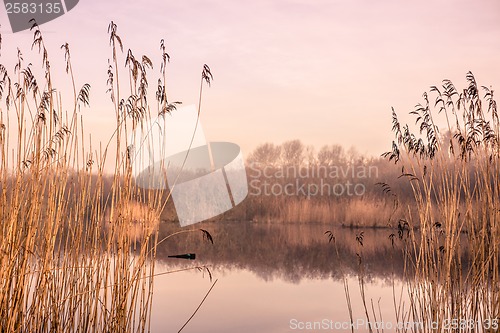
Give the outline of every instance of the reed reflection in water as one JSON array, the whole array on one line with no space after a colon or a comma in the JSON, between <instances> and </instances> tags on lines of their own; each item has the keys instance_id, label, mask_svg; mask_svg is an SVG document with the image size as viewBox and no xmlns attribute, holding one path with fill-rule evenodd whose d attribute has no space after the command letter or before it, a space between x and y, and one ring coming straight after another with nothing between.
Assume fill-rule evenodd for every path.
<instances>
[{"instance_id":1,"label":"reed reflection in water","mask_svg":"<svg viewBox=\"0 0 500 333\"><path fill-rule=\"evenodd\" d=\"M323 232L330 226L319 224L260 224L248 222L205 223L197 227L209 230L214 239L214 244L203 242L200 233L188 233L179 235L160 245L158 249L157 273L207 265L213 277L219 279L217 284L198 313L186 329L193 332L293 332L293 319L302 322L327 320L339 323L350 322L343 277L348 285L353 319L366 321L359 285L359 246L355 238L363 231L363 272L365 280L365 299L373 305L378 320L397 322L394 302L401 303L408 308L405 292L401 287L404 266L401 251L394 247L389 237L393 230L385 229L370 229L364 230L341 228L335 229L339 257ZM152 313L152 331L177 331L192 313L211 285L208 273L193 270L158 276L155 281L155 297ZM169 254L196 253L197 259L193 261L168 258ZM173 225L161 224L161 234L169 234L178 230Z\"/></svg>"}]
</instances>

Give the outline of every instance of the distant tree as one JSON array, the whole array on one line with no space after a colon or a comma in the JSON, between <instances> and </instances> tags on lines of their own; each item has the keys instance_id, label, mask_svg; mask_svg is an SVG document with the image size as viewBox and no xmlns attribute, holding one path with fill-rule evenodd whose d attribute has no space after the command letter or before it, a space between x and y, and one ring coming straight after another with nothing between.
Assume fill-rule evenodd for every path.
<instances>
[{"instance_id":1,"label":"distant tree","mask_svg":"<svg viewBox=\"0 0 500 333\"><path fill-rule=\"evenodd\" d=\"M252 152L248 158L248 162L259 163L268 166L276 166L279 164L281 155L281 147L275 145L271 143L266 143L260 145Z\"/></svg>"},{"instance_id":2,"label":"distant tree","mask_svg":"<svg viewBox=\"0 0 500 333\"><path fill-rule=\"evenodd\" d=\"M340 165L345 163L345 155L343 147L339 145L335 144L333 145L326 145L321 148L317 155L318 163L321 165Z\"/></svg>"},{"instance_id":3,"label":"distant tree","mask_svg":"<svg viewBox=\"0 0 500 333\"><path fill-rule=\"evenodd\" d=\"M364 156L359 153L357 149L353 146L352 146L348 149L347 154L347 160L351 165L364 164Z\"/></svg>"},{"instance_id":4,"label":"distant tree","mask_svg":"<svg viewBox=\"0 0 500 333\"><path fill-rule=\"evenodd\" d=\"M302 165L305 159L305 148L300 140L293 140L284 142L281 146L281 157L283 165L293 165L297 166Z\"/></svg>"},{"instance_id":5,"label":"distant tree","mask_svg":"<svg viewBox=\"0 0 500 333\"><path fill-rule=\"evenodd\" d=\"M305 147L305 155L306 161L308 166L313 166L317 164L317 160L314 147L315 146L309 145Z\"/></svg>"}]
</instances>

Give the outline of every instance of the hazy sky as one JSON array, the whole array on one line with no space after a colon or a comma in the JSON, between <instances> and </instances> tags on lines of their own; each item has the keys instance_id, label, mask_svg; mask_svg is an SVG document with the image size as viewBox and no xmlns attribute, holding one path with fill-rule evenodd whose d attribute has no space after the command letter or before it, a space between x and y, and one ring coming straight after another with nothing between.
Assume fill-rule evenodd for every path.
<instances>
[{"instance_id":1,"label":"hazy sky","mask_svg":"<svg viewBox=\"0 0 500 333\"><path fill-rule=\"evenodd\" d=\"M137 56L148 54L156 65L150 79L151 90L155 90L160 57L159 42L163 37L171 60L167 70L169 98L188 104L197 103L202 66L206 63L211 67L214 77L212 88L205 90L202 118L205 133L210 140L230 141L240 144L246 153L261 143L269 141L278 143L297 138L318 148L324 144L340 143L346 147L355 146L360 152L377 155L389 149L391 140L391 105L401 114L407 114L421 99L421 95L431 85L437 85L445 78L452 79L458 87L465 87L465 73L471 69L480 84L500 88L500 2L496 0L476 1L427 0L423 1L381 0L363 0L187 1L110 1L80 0L79 5L67 14L42 26L54 70L64 71L63 52L58 48L66 41L70 43L73 65L78 84L91 83L91 108L83 111L88 129L92 131L94 140L106 140L114 129L114 112L105 88L107 60L110 56L107 28L111 19L116 23L126 51L130 47ZM18 46L25 54L25 59L30 58L31 32L11 33L4 10L0 10L3 40L0 61L12 65ZM67 85L69 81L61 79L60 85Z\"/></svg>"}]
</instances>

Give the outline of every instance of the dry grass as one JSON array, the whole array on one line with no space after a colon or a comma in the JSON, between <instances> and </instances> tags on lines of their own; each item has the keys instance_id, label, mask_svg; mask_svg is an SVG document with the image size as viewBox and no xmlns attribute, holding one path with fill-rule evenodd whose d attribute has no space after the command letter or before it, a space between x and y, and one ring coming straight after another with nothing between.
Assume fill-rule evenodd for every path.
<instances>
[{"instance_id":1,"label":"dry grass","mask_svg":"<svg viewBox=\"0 0 500 333\"><path fill-rule=\"evenodd\" d=\"M275 197L250 197L238 207L221 217L221 219L234 220L251 220L256 222L275 223L317 223L352 228L391 228L395 227L393 219L397 212L401 213L402 207L396 208L393 201L382 198L356 198L337 200L312 199Z\"/></svg>"},{"instance_id":2,"label":"dry grass","mask_svg":"<svg viewBox=\"0 0 500 333\"><path fill-rule=\"evenodd\" d=\"M459 331L490 331L487 326L500 317L499 263L500 209L500 174L499 121L493 91L488 88L478 86L472 73L467 73L468 87L459 92L449 80L444 80L441 88L432 87L431 92L437 96L434 102L429 102L428 95L424 93L424 104L419 104L413 113L417 118L420 134L414 134L408 126L399 124L397 116L393 112L393 129L396 135L392 151L384 155L402 166L402 175L411 183L418 212L417 219L408 216L405 222L409 227L418 226L420 233L410 230L407 238L403 237L409 265L415 269L416 276L408 276L408 289L411 299L410 313L413 320L424 323L424 331L428 331L437 323L437 332L446 329L455 319L460 323L468 323ZM446 119L447 135L438 135L439 118ZM470 263L465 265L462 251L463 247L469 250ZM481 89L484 93L484 98L480 97Z\"/></svg>"},{"instance_id":3,"label":"dry grass","mask_svg":"<svg viewBox=\"0 0 500 333\"><path fill-rule=\"evenodd\" d=\"M90 85L85 84L78 91L73 74L69 45L62 46L69 81L73 91L73 103L65 104L60 93L53 85L50 57L38 26L34 22L32 30L34 34L33 48L39 51L43 75L37 78L31 64L20 51L13 72L0 65L0 98L3 105L0 109L0 219L2 223L0 231L0 332L143 332L149 330L149 318L152 302L156 247L158 243L158 221L166 193L139 189L132 180L128 139L131 131L151 117L149 112L147 71L153 65L147 56L137 61L131 51L127 52L125 76L119 69L122 59L122 42L114 22L109 25L110 44L113 56L109 63L108 86L116 117L116 128L113 136L115 155L114 159L107 156L113 140L97 149L87 142L90 134L84 129L81 113L89 103ZM165 68L168 58L162 41L162 76L159 80L155 103L159 113L171 112L176 106L167 103L165 88ZM114 163L115 167L111 180L104 172L105 163ZM120 88L120 78L123 74L129 84L126 88Z\"/></svg>"}]
</instances>

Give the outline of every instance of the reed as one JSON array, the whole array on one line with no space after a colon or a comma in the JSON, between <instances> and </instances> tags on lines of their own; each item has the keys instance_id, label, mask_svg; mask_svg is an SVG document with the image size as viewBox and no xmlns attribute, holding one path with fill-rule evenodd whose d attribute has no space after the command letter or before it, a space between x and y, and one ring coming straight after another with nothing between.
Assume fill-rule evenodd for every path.
<instances>
[{"instance_id":1,"label":"reed","mask_svg":"<svg viewBox=\"0 0 500 333\"><path fill-rule=\"evenodd\" d=\"M392 145L392 150L383 155L401 167L401 178L406 178L411 185L418 214L416 219L409 214L402 220L408 231L399 234L405 245L407 264L413 269L406 279L410 301L409 313L413 321L422 323L422 331L439 331L446 330L466 332L496 331L500 314L499 267L500 170L499 123L496 103L491 88L479 87L473 74L469 72L466 77L468 85L464 90L458 90L450 80L444 80L441 87L432 86L429 93L423 93L423 101L410 113L416 117L417 133L410 126L401 124L393 109L393 129L396 138ZM467 255L462 251L467 248ZM431 101L431 93L435 99Z\"/></svg>"},{"instance_id":2,"label":"reed","mask_svg":"<svg viewBox=\"0 0 500 333\"><path fill-rule=\"evenodd\" d=\"M132 175L129 137L133 129L151 119L147 75L154 65L146 55L137 60L130 49L125 56L126 72L121 69L123 44L113 21L108 28L112 57L108 62L108 89L116 118L115 132L107 145L95 147L88 140L89 134L84 127L82 115L90 103L91 86L85 83L79 89L73 71L69 44L61 46L73 100L68 105L54 84L52 60L38 25L33 21L33 47L41 57L27 60L19 49L13 72L0 64L0 176L1 180L0 203L0 332L149 332L155 270L156 247L162 240L158 240L158 221L168 193L162 190L148 191L135 186ZM165 87L165 67L169 58L162 41L160 47L162 53L161 76L158 82L155 104L159 114L172 111L176 106L167 102ZM111 178L105 174L106 162L115 165ZM108 156L111 150L116 151L114 159ZM39 70L41 64L42 75L35 75Z\"/></svg>"}]
</instances>

